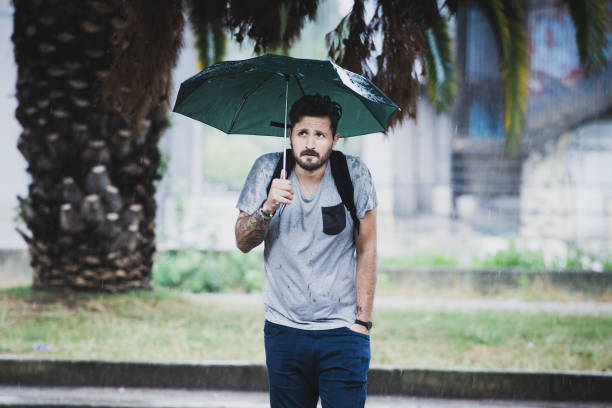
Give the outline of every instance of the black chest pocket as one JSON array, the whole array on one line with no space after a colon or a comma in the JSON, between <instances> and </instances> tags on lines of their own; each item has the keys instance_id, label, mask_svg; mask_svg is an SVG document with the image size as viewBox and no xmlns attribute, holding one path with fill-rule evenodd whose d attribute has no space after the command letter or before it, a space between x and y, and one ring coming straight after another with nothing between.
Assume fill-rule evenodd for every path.
<instances>
[{"instance_id":1,"label":"black chest pocket","mask_svg":"<svg viewBox=\"0 0 612 408\"><path fill-rule=\"evenodd\" d=\"M323 233L330 235L334 235L338 234L345 228L346 224L346 219L344 207L343 203L334 206L326 207L321 207L322 212L323 228Z\"/></svg>"}]
</instances>

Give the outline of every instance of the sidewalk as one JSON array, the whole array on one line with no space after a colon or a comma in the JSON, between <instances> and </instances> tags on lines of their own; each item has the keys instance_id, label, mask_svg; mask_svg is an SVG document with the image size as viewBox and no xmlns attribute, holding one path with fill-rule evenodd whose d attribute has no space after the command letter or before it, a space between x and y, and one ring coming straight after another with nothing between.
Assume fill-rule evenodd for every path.
<instances>
[{"instance_id":1,"label":"sidewalk","mask_svg":"<svg viewBox=\"0 0 612 408\"><path fill-rule=\"evenodd\" d=\"M104 407L133 408L137 407L190 408L269 408L267 392L217 391L201 391L170 389L87 387L20 387L0 386L0 407L82 407L99 408ZM472 400L420 398L376 395L367 398L366 408L466 408L470 407L487 408L570 408L600 408L612 406L611 404L568 402L513 401L482 401Z\"/></svg>"},{"instance_id":2,"label":"sidewalk","mask_svg":"<svg viewBox=\"0 0 612 408\"><path fill-rule=\"evenodd\" d=\"M593 315L612 314L612 303L594 302L553 302L531 301L486 299L446 299L434 298L430 299L420 298L390 298L380 297L375 299L375 307L398 309L415 309L419 310L428 309L438 309L458 311L479 311L483 310L492 311L544 312L549 313L568 314Z\"/></svg>"},{"instance_id":3,"label":"sidewalk","mask_svg":"<svg viewBox=\"0 0 612 408\"><path fill-rule=\"evenodd\" d=\"M375 309L379 308L390 309L423 310L481 311L485 310L494 311L541 312L567 314L592 315L612 314L612 302L595 302L591 301L575 302L550 302L490 299L453 299L431 298L401 298L376 296L374 305ZM262 307L263 301L261 293L251 294L218 293L196 294L186 293L185 295L190 299L207 303L219 303L253 307Z\"/></svg>"}]
</instances>

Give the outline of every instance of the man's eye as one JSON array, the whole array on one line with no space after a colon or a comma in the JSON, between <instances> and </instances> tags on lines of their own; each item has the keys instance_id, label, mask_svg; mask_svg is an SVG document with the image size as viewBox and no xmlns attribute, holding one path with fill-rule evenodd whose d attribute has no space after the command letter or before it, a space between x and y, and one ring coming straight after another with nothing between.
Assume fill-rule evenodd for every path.
<instances>
[{"instance_id":1,"label":"man's eye","mask_svg":"<svg viewBox=\"0 0 612 408\"><path fill-rule=\"evenodd\" d=\"M305 131L301 131L300 130L299 135L304 135L307 133Z\"/></svg>"}]
</instances>

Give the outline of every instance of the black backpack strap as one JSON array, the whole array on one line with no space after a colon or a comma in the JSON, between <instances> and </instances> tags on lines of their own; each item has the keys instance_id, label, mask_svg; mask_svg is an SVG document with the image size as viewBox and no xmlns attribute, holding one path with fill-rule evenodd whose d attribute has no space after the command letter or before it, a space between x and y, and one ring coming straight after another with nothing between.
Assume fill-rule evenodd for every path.
<instances>
[{"instance_id":1,"label":"black backpack strap","mask_svg":"<svg viewBox=\"0 0 612 408\"><path fill-rule=\"evenodd\" d=\"M281 152L280 158L277 164L273 174L268 184L266 192L266 197L268 193L269 193L273 179L279 178L283 167L283 156ZM286 154L287 180L295 164L295 160L291 149L286 149Z\"/></svg>"},{"instance_id":2,"label":"black backpack strap","mask_svg":"<svg viewBox=\"0 0 612 408\"><path fill-rule=\"evenodd\" d=\"M343 203L349 212L353 220L354 227L359 234L360 221L357 216L354 201L354 189L348 168L346 157L342 152L333 150L330 158L332 175L337 189Z\"/></svg>"}]
</instances>

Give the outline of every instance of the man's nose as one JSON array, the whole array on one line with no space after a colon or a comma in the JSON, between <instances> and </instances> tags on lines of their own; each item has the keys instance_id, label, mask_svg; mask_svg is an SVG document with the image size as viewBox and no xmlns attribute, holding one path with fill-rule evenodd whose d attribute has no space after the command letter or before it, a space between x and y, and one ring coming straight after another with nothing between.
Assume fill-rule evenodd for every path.
<instances>
[{"instance_id":1,"label":"man's nose","mask_svg":"<svg viewBox=\"0 0 612 408\"><path fill-rule=\"evenodd\" d=\"M314 139L314 135L308 135L306 139L306 147L310 149L314 148L315 142L314 144L315 137Z\"/></svg>"}]
</instances>

